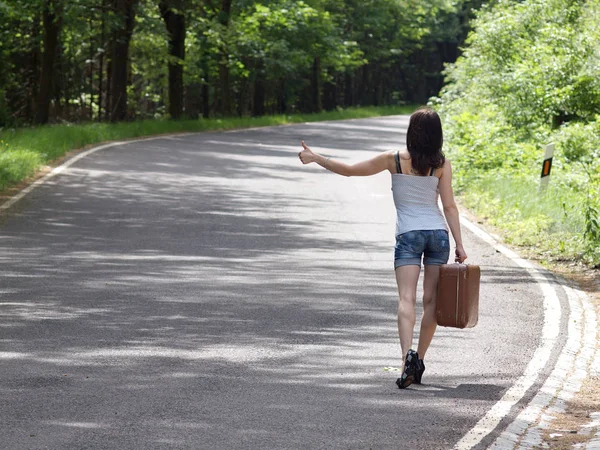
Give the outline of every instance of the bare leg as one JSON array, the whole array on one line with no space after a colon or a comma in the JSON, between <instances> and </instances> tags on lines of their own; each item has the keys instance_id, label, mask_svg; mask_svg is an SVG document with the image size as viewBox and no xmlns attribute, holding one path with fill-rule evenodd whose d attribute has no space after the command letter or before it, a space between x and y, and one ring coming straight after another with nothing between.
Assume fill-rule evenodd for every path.
<instances>
[{"instance_id":1,"label":"bare leg","mask_svg":"<svg viewBox=\"0 0 600 450\"><path fill-rule=\"evenodd\" d=\"M399 266L395 271L399 294L398 315L398 330L402 351L403 360L408 351L412 348L413 332L416 319L415 309L417 284L420 272L420 267L415 265Z\"/></svg>"},{"instance_id":2,"label":"bare leg","mask_svg":"<svg viewBox=\"0 0 600 450\"><path fill-rule=\"evenodd\" d=\"M424 270L423 293L423 303L424 311L421 323L419 338L418 349L419 358L424 359L427 350L430 344L437 327L436 314L436 301L437 289L439 278L439 266L435 265L427 265Z\"/></svg>"}]
</instances>

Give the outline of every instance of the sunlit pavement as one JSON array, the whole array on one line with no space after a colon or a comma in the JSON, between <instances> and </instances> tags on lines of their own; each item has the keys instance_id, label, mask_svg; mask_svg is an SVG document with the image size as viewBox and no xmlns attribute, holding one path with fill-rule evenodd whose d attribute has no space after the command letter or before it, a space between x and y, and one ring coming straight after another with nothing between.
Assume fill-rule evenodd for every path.
<instances>
[{"instance_id":1,"label":"sunlit pavement","mask_svg":"<svg viewBox=\"0 0 600 450\"><path fill-rule=\"evenodd\" d=\"M407 117L384 118L160 138L102 150L84 158L24 198L0 218L0 399L0 447L8 449L149 449L158 448L244 449L331 448L449 449L460 440L519 377L537 348L543 320L542 297L535 281L525 271L464 229L468 259L482 268L480 323L472 330L439 329L426 360L425 384L400 391L394 383L400 373L383 369L402 364L396 329L397 296L393 270L394 214L389 173L367 178L343 178L314 165L302 167L297 157L301 141L331 157L354 162L403 144ZM534 394L556 361L557 350L532 388L480 447L488 446ZM567 322L562 317L559 335L564 336Z\"/></svg>"}]
</instances>

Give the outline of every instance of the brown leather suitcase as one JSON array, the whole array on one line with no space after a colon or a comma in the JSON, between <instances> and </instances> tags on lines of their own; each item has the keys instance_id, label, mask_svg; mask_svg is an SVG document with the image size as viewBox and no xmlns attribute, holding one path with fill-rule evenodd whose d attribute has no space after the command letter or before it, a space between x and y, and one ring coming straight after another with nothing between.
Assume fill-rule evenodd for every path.
<instances>
[{"instance_id":1,"label":"brown leather suitcase","mask_svg":"<svg viewBox=\"0 0 600 450\"><path fill-rule=\"evenodd\" d=\"M480 266L455 263L456 264L445 264L440 266L440 275L437 294L436 305L436 316L438 325L447 327L466 328L474 327L478 321L480 273Z\"/></svg>"}]
</instances>

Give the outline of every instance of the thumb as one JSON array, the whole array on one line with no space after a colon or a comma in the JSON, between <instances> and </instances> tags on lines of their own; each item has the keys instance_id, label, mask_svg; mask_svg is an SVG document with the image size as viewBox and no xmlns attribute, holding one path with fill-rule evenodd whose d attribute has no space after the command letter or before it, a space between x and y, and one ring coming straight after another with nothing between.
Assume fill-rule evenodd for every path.
<instances>
[{"instance_id":1,"label":"thumb","mask_svg":"<svg viewBox=\"0 0 600 450\"><path fill-rule=\"evenodd\" d=\"M306 145L304 141L302 141L302 145L305 150L310 150L308 146Z\"/></svg>"}]
</instances>

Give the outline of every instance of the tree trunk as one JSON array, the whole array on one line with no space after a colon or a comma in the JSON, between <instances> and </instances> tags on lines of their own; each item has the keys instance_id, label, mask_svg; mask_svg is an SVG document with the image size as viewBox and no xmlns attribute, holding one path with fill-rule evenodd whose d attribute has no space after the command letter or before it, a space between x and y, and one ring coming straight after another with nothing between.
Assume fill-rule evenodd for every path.
<instances>
[{"instance_id":1,"label":"tree trunk","mask_svg":"<svg viewBox=\"0 0 600 450\"><path fill-rule=\"evenodd\" d=\"M265 115L265 90L264 75L259 72L256 75L254 83L253 102L253 107L252 116L261 116Z\"/></svg>"},{"instance_id":2,"label":"tree trunk","mask_svg":"<svg viewBox=\"0 0 600 450\"><path fill-rule=\"evenodd\" d=\"M65 87L65 71L66 73L65 64L64 45L59 35L56 58L55 62L56 72L53 83L54 111L54 116L62 118L64 113L63 108Z\"/></svg>"},{"instance_id":3,"label":"tree trunk","mask_svg":"<svg viewBox=\"0 0 600 450\"><path fill-rule=\"evenodd\" d=\"M369 64L364 64L360 69L360 80L357 84L359 105L362 106L368 105L368 88Z\"/></svg>"},{"instance_id":4,"label":"tree trunk","mask_svg":"<svg viewBox=\"0 0 600 450\"><path fill-rule=\"evenodd\" d=\"M186 27L184 14L182 14L183 2L179 0L161 0L159 6L161 14L166 26L169 36L168 50L171 57L168 67L168 84L169 112L171 118L176 119L180 118L183 113L183 92L184 88L183 81L183 64L185 57L185 45Z\"/></svg>"},{"instance_id":5,"label":"tree trunk","mask_svg":"<svg viewBox=\"0 0 600 450\"><path fill-rule=\"evenodd\" d=\"M105 22L106 12L108 8L107 0L102 0L101 13L101 50L99 58L98 85L98 121L102 121L103 89L103 83L105 51L106 30L106 26Z\"/></svg>"},{"instance_id":6,"label":"tree trunk","mask_svg":"<svg viewBox=\"0 0 600 450\"><path fill-rule=\"evenodd\" d=\"M206 81L202 86L201 92L202 100L202 117L205 118L209 118L210 116L210 92L208 82Z\"/></svg>"},{"instance_id":7,"label":"tree trunk","mask_svg":"<svg viewBox=\"0 0 600 450\"><path fill-rule=\"evenodd\" d=\"M107 43L106 56L106 73L105 96L105 115L104 120L109 122L111 115L111 101L112 69L112 63L113 43L112 36ZM109 0L108 8L113 8L113 6L110 2L115 0Z\"/></svg>"},{"instance_id":8,"label":"tree trunk","mask_svg":"<svg viewBox=\"0 0 600 450\"><path fill-rule=\"evenodd\" d=\"M107 59L106 70L107 76L105 94L105 115L104 120L109 122L111 115L111 81L112 67L111 56ZM112 55L112 45L109 45L109 55Z\"/></svg>"},{"instance_id":9,"label":"tree trunk","mask_svg":"<svg viewBox=\"0 0 600 450\"><path fill-rule=\"evenodd\" d=\"M229 71L228 62L229 56L227 48L223 47L221 50L219 61L220 96L220 111L223 116L230 115L232 107L231 102ZM231 9L232 0L222 0L221 9L219 16L219 20L225 29L228 28Z\"/></svg>"},{"instance_id":10,"label":"tree trunk","mask_svg":"<svg viewBox=\"0 0 600 450\"><path fill-rule=\"evenodd\" d=\"M24 65L29 68L26 80L26 84L28 93L25 106L25 116L28 121L33 121L35 118L36 105L39 95L40 70L39 69L41 57L40 38L40 26L41 18L39 12L34 16L32 30L32 40L34 44L28 59Z\"/></svg>"},{"instance_id":11,"label":"tree trunk","mask_svg":"<svg viewBox=\"0 0 600 450\"><path fill-rule=\"evenodd\" d=\"M285 87L285 78L281 78L280 81L279 92L277 104L278 108L277 113L281 114L285 114L287 111L287 105Z\"/></svg>"},{"instance_id":12,"label":"tree trunk","mask_svg":"<svg viewBox=\"0 0 600 450\"><path fill-rule=\"evenodd\" d=\"M89 22L90 31L89 60L89 92L90 96L89 111L89 119L91 123L93 121L94 105L94 88L93 84L94 80L94 51L95 53L94 44L94 26L93 21L90 17Z\"/></svg>"},{"instance_id":13,"label":"tree trunk","mask_svg":"<svg viewBox=\"0 0 600 450\"><path fill-rule=\"evenodd\" d=\"M383 81L385 73L385 69L383 67L379 67L375 72L374 82L375 80L374 89L374 102L375 106L382 106L383 102L384 81Z\"/></svg>"},{"instance_id":14,"label":"tree trunk","mask_svg":"<svg viewBox=\"0 0 600 450\"><path fill-rule=\"evenodd\" d=\"M198 119L199 116L202 109L202 85L199 83L192 83L184 87L184 107L187 118L192 119Z\"/></svg>"},{"instance_id":15,"label":"tree trunk","mask_svg":"<svg viewBox=\"0 0 600 450\"><path fill-rule=\"evenodd\" d=\"M58 38L61 24L60 14L58 0L46 0L42 14L44 38L44 50L43 54L39 89L35 119L35 124L44 124L48 122L50 105L54 81L55 69L55 62L57 51Z\"/></svg>"},{"instance_id":16,"label":"tree trunk","mask_svg":"<svg viewBox=\"0 0 600 450\"><path fill-rule=\"evenodd\" d=\"M336 76L332 82L328 82L324 85L323 90L323 105L324 109L329 111L337 108L338 104L338 94L337 89L338 85L337 81L339 80L341 85L341 81Z\"/></svg>"},{"instance_id":17,"label":"tree trunk","mask_svg":"<svg viewBox=\"0 0 600 450\"><path fill-rule=\"evenodd\" d=\"M115 122L127 119L127 92L128 78L127 74L128 64L128 54L130 41L133 31L135 19L134 14L134 10L137 0L114 0L114 7L117 17L120 21L120 25L114 32L113 36L111 62L111 80L110 89L111 93L110 116L110 121Z\"/></svg>"},{"instance_id":18,"label":"tree trunk","mask_svg":"<svg viewBox=\"0 0 600 450\"><path fill-rule=\"evenodd\" d=\"M250 78L245 77L240 80L240 84L239 95L237 101L237 112L240 117L251 115L251 107L253 92L253 84ZM246 58L241 61L247 69L248 68L251 73L253 71L252 62Z\"/></svg>"},{"instance_id":19,"label":"tree trunk","mask_svg":"<svg viewBox=\"0 0 600 450\"><path fill-rule=\"evenodd\" d=\"M313 61L312 86L312 112L322 112L321 85L321 66L320 57L315 57Z\"/></svg>"},{"instance_id":20,"label":"tree trunk","mask_svg":"<svg viewBox=\"0 0 600 450\"><path fill-rule=\"evenodd\" d=\"M353 75L348 72L345 74L344 89L343 106L347 108L347 107L354 106L354 100Z\"/></svg>"},{"instance_id":21,"label":"tree trunk","mask_svg":"<svg viewBox=\"0 0 600 450\"><path fill-rule=\"evenodd\" d=\"M201 65L202 78L201 97L201 110L203 118L209 118L211 114L210 103L210 81L209 58L208 45L206 37L200 39Z\"/></svg>"}]
</instances>

